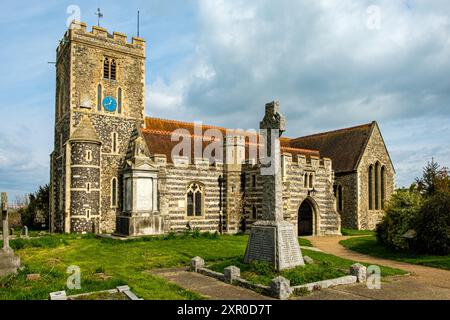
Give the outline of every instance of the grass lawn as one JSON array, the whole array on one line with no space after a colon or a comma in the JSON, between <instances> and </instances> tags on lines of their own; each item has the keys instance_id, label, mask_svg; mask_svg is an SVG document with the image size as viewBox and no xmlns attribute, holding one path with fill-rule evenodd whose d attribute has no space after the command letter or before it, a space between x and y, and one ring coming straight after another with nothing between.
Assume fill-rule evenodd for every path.
<instances>
[{"instance_id":1,"label":"grass lawn","mask_svg":"<svg viewBox=\"0 0 450 320\"><path fill-rule=\"evenodd\" d=\"M399 261L415 264L445 269L450 270L450 255L444 256L428 255L394 251L377 243L375 236L369 236L367 237L357 237L341 241L340 244L349 249L357 252L377 257Z\"/></svg>"},{"instance_id":2,"label":"grass lawn","mask_svg":"<svg viewBox=\"0 0 450 320\"><path fill-rule=\"evenodd\" d=\"M303 238L298 237L300 238L298 238L299 244L300 246L309 247L313 247L312 243L307 239Z\"/></svg>"},{"instance_id":3,"label":"grass lawn","mask_svg":"<svg viewBox=\"0 0 450 320\"><path fill-rule=\"evenodd\" d=\"M151 275L147 270L188 265L192 257L201 256L209 264L225 263L224 267L242 259L245 252L248 237L244 235L228 236L194 234L176 235L170 234L163 237L147 237L125 241L108 239L99 239L91 235L51 235L28 240L18 239L11 241L11 246L20 257L25 268L16 275L0 279L0 300L9 299L48 299L49 292L64 290L70 295L103 290L112 289L119 285L129 285L135 294L145 299L201 299L199 295L185 290L158 277ZM312 251L303 251L317 261L337 265L337 269L322 269L313 266L305 268L305 272L298 281L308 281L315 278L315 271L319 271L320 277L339 275L354 262ZM80 266L81 272L81 290L68 290L66 286L67 276L66 269L72 265ZM37 273L41 275L41 279L34 281L26 281L26 274ZM390 269L385 269L387 274L400 272ZM102 273L111 278L101 278L97 273Z\"/></svg>"},{"instance_id":4,"label":"grass lawn","mask_svg":"<svg viewBox=\"0 0 450 320\"><path fill-rule=\"evenodd\" d=\"M359 230L353 229L343 228L342 227L341 232L343 236L358 236L371 235L375 235L375 232L371 230Z\"/></svg>"}]
</instances>

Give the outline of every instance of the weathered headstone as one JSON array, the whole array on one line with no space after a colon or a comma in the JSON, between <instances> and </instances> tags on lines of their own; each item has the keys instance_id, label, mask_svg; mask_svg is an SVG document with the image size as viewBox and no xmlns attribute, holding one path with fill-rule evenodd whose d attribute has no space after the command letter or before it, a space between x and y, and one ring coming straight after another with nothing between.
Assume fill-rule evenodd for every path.
<instances>
[{"instance_id":1,"label":"weathered headstone","mask_svg":"<svg viewBox=\"0 0 450 320\"><path fill-rule=\"evenodd\" d=\"M20 237L23 238L28 238L28 227L26 226L24 226L21 231Z\"/></svg>"},{"instance_id":2,"label":"weathered headstone","mask_svg":"<svg viewBox=\"0 0 450 320\"><path fill-rule=\"evenodd\" d=\"M7 202L7 194L2 192L1 197L1 211L3 231L3 247L0 251L0 277L8 275L12 273L16 273L18 268L20 267L20 258L14 255L13 251L9 245L8 219Z\"/></svg>"},{"instance_id":3,"label":"weathered headstone","mask_svg":"<svg viewBox=\"0 0 450 320\"><path fill-rule=\"evenodd\" d=\"M245 257L246 264L256 260L269 262L278 270L293 268L304 264L304 262L298 241L292 224L283 220L283 206L282 191L283 189L281 171L281 156L280 137L285 129L285 118L280 112L280 107L278 102L273 102L265 105L265 115L263 120L260 124L261 133L265 141L265 155L260 157L261 167L261 177L263 181L263 220L254 223L247 246Z\"/></svg>"}]
</instances>

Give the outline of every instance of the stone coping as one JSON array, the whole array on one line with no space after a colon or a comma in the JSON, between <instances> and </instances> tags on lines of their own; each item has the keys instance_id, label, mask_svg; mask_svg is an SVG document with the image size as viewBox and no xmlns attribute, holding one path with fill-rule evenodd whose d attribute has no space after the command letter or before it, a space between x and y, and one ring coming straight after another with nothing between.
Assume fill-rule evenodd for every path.
<instances>
[{"instance_id":1,"label":"stone coping","mask_svg":"<svg viewBox=\"0 0 450 320\"><path fill-rule=\"evenodd\" d=\"M77 294L75 295L67 296L65 291L61 291L53 292L49 294L49 300L69 300L80 297L92 295L92 294L107 293L113 294L118 293L122 293L130 300L142 300L144 299L138 297L133 293L128 285L122 285L124 286L119 286L114 289L105 290L93 292Z\"/></svg>"},{"instance_id":2,"label":"stone coping","mask_svg":"<svg viewBox=\"0 0 450 320\"><path fill-rule=\"evenodd\" d=\"M273 297L280 299L288 299L292 294L299 293L305 290L310 291L324 289L341 285L347 285L365 281L367 276L366 271L366 267L358 263L351 266L349 270L350 275L332 279L328 279L296 286L290 286L290 281L282 276L276 277L269 286L258 284L254 284L240 277L240 269L234 266L225 267L224 273L217 272L206 268L204 260L200 257L191 258L190 270L216 279L225 282L236 285Z\"/></svg>"}]
</instances>

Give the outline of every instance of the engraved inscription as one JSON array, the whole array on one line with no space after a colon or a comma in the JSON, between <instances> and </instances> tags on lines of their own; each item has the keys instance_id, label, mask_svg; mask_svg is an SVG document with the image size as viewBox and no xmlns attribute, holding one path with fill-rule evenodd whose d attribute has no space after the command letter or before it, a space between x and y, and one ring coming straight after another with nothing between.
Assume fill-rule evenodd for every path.
<instances>
[{"instance_id":1,"label":"engraved inscription","mask_svg":"<svg viewBox=\"0 0 450 320\"><path fill-rule=\"evenodd\" d=\"M267 261L273 263L275 260L275 228L255 227L250 238L248 252L249 252L248 261L257 260L262 260Z\"/></svg>"}]
</instances>

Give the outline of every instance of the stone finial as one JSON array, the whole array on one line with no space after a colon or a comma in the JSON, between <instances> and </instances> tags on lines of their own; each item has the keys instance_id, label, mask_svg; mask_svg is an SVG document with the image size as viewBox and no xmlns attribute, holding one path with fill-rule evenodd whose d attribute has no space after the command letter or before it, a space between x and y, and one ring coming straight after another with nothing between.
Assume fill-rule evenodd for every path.
<instances>
[{"instance_id":1,"label":"stone finial","mask_svg":"<svg viewBox=\"0 0 450 320\"><path fill-rule=\"evenodd\" d=\"M240 268L239 268L235 266L230 266L224 269L224 274L225 282L229 283L233 283L233 282L235 279L240 277Z\"/></svg>"},{"instance_id":2,"label":"stone finial","mask_svg":"<svg viewBox=\"0 0 450 320\"><path fill-rule=\"evenodd\" d=\"M356 276L357 278L357 282L365 282L367 278L367 268L363 265L359 263L357 263L350 266L350 275Z\"/></svg>"},{"instance_id":3,"label":"stone finial","mask_svg":"<svg viewBox=\"0 0 450 320\"><path fill-rule=\"evenodd\" d=\"M271 292L274 297L284 300L284 299L288 299L292 293L293 292L290 286L290 281L287 279L281 276L275 278L271 281L270 288Z\"/></svg>"},{"instance_id":4,"label":"stone finial","mask_svg":"<svg viewBox=\"0 0 450 320\"><path fill-rule=\"evenodd\" d=\"M198 272L199 270L199 269L203 268L205 263L203 259L202 258L197 256L197 257L191 259L191 271Z\"/></svg>"}]
</instances>

